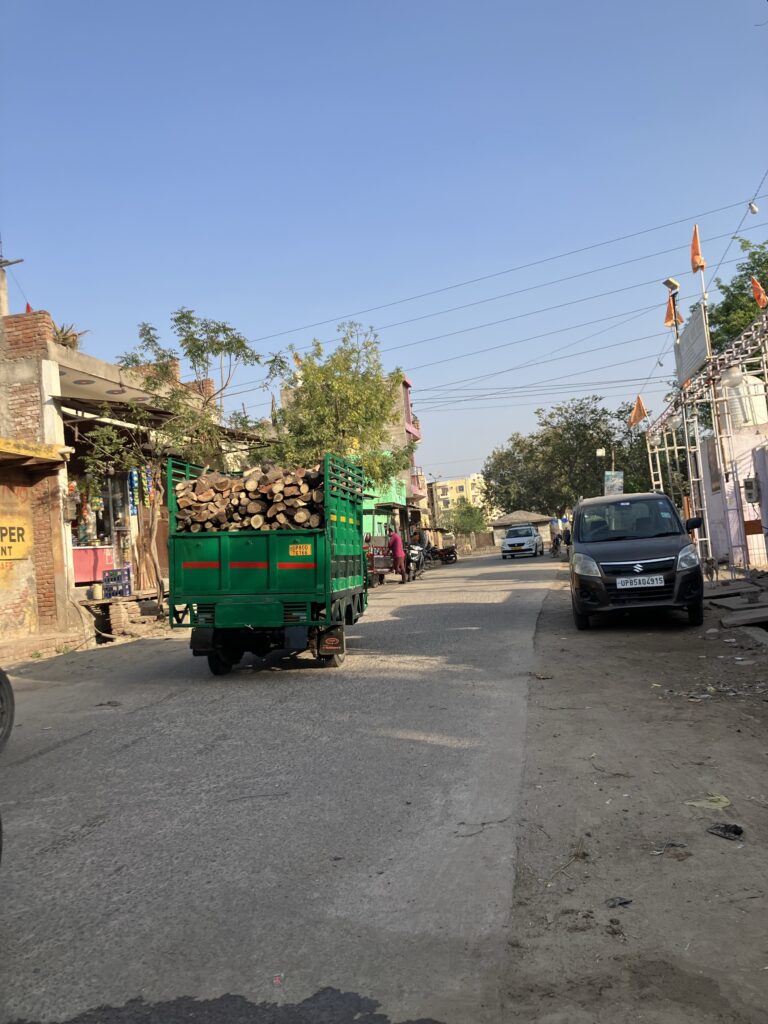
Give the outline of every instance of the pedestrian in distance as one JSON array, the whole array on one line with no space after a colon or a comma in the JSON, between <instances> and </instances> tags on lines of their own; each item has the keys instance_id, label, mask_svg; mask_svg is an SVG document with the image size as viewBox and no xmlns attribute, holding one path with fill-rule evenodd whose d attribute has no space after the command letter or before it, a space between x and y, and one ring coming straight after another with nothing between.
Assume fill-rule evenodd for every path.
<instances>
[{"instance_id":1,"label":"pedestrian in distance","mask_svg":"<svg viewBox=\"0 0 768 1024\"><path fill-rule=\"evenodd\" d=\"M406 581L405 552L402 539L393 525L389 525L388 530L389 537L387 546L393 558L393 570L401 575L400 583L405 585Z\"/></svg>"},{"instance_id":2,"label":"pedestrian in distance","mask_svg":"<svg viewBox=\"0 0 768 1024\"><path fill-rule=\"evenodd\" d=\"M571 531L569 525L565 525L562 536L563 536L563 543L565 547L566 556L569 560L570 556L570 551L572 539L571 535Z\"/></svg>"}]
</instances>

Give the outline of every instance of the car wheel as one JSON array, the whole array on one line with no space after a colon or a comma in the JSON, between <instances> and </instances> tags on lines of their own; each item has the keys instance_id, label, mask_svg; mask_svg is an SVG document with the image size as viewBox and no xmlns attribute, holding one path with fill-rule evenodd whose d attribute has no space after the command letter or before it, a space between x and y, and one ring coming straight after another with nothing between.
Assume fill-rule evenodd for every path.
<instances>
[{"instance_id":1,"label":"car wheel","mask_svg":"<svg viewBox=\"0 0 768 1024\"><path fill-rule=\"evenodd\" d=\"M695 627L703 625L704 620L704 613L703 600L700 600L694 604L689 605L687 609L689 626Z\"/></svg>"},{"instance_id":2,"label":"car wheel","mask_svg":"<svg viewBox=\"0 0 768 1024\"><path fill-rule=\"evenodd\" d=\"M574 622L577 630L585 630L589 629L590 620L589 615L578 610L576 603L572 600L572 610Z\"/></svg>"},{"instance_id":3,"label":"car wheel","mask_svg":"<svg viewBox=\"0 0 768 1024\"><path fill-rule=\"evenodd\" d=\"M501 554L503 555L501 556L503 560L507 560L506 559L507 556L505 554Z\"/></svg>"}]
</instances>

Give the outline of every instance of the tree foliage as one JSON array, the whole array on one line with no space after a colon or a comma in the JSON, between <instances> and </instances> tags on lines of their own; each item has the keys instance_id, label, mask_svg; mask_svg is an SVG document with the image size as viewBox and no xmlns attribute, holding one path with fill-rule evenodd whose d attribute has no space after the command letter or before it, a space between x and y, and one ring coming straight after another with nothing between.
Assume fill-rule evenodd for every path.
<instances>
[{"instance_id":1,"label":"tree foliage","mask_svg":"<svg viewBox=\"0 0 768 1024\"><path fill-rule=\"evenodd\" d=\"M88 447L84 460L87 474L100 485L114 471L148 466L152 489L149 511L149 555L155 572L159 602L162 606L161 571L157 548L157 528L164 491L166 459L171 455L195 463L226 469L233 450L238 447L237 436L222 416L221 408L226 390L239 367L266 363L243 336L227 323L197 317L191 309L181 308L171 316L171 329L176 342L164 346L156 329L146 322L139 326L139 345L118 360L123 369L133 372L133 378L150 400L142 402L130 398L119 412L112 406L102 409L102 416L113 421L99 425L84 434ZM267 378L284 368L279 356L266 360ZM190 367L194 379L184 382L178 380L180 366ZM218 369L221 375L218 387L207 384ZM244 453L254 438L246 436L240 446ZM234 426L241 430L248 425L240 416Z\"/></svg>"},{"instance_id":2,"label":"tree foliage","mask_svg":"<svg viewBox=\"0 0 768 1024\"><path fill-rule=\"evenodd\" d=\"M284 387L282 407L273 409L274 434L268 453L278 461L290 464L308 465L319 461L326 453L355 458L373 483L385 483L409 465L412 446L399 444L390 429L397 418L397 405L402 393L402 371L385 372L382 365L377 334L354 322L339 324L340 343L327 355L318 340L306 355L292 349L293 367L281 373Z\"/></svg>"},{"instance_id":3,"label":"tree foliage","mask_svg":"<svg viewBox=\"0 0 768 1024\"><path fill-rule=\"evenodd\" d=\"M466 497L460 497L454 507L441 511L440 517L441 525L456 533L483 532L487 526L487 519L484 509L471 503Z\"/></svg>"},{"instance_id":4,"label":"tree foliage","mask_svg":"<svg viewBox=\"0 0 768 1024\"><path fill-rule=\"evenodd\" d=\"M722 296L720 301L709 306L708 317L713 351L718 352L724 349L758 318L760 311L754 299L750 278L755 277L768 290L768 243L755 244L741 238L737 240L745 257L743 262L737 264L736 273L727 283L715 277L715 283Z\"/></svg>"},{"instance_id":5,"label":"tree foliage","mask_svg":"<svg viewBox=\"0 0 768 1024\"><path fill-rule=\"evenodd\" d=\"M613 411L603 407L601 396L588 396L557 405L548 410L537 409L538 430L528 435L514 433L506 444L494 450L485 462L483 469L488 504L508 512L523 510L549 515L561 514L581 497L603 493L603 472L611 467L611 450L614 457L616 470L624 470L624 486L626 491L642 491L651 488L644 437L629 427L627 421L631 408L629 403ZM598 458L595 453L598 448L606 448L606 458Z\"/></svg>"}]
</instances>

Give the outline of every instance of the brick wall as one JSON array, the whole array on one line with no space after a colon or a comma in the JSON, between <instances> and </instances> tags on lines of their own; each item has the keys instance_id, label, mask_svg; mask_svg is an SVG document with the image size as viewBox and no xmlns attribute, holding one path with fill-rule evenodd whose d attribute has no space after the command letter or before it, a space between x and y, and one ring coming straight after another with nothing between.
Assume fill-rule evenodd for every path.
<instances>
[{"instance_id":1,"label":"brick wall","mask_svg":"<svg viewBox=\"0 0 768 1024\"><path fill-rule=\"evenodd\" d=\"M60 535L60 520L62 513L59 497L57 478L56 474L48 474L32 483L30 489L34 538L33 558L35 570L38 621L41 627L55 627L58 623L58 615L55 584L55 573L57 564L63 572L63 566L60 559L56 557L55 544Z\"/></svg>"},{"instance_id":2,"label":"brick wall","mask_svg":"<svg viewBox=\"0 0 768 1024\"><path fill-rule=\"evenodd\" d=\"M40 387L38 383L10 383L6 389L7 406L10 421L13 425L13 435L16 440L34 442L43 442L42 409L42 403Z\"/></svg>"},{"instance_id":3,"label":"brick wall","mask_svg":"<svg viewBox=\"0 0 768 1024\"><path fill-rule=\"evenodd\" d=\"M0 323L0 362L4 371L0 376L0 399L3 403L2 418L5 432L17 440L35 442L44 442L43 417L43 398L40 381L40 360L47 357L48 343L54 336L54 325L49 313L42 311L4 317Z\"/></svg>"},{"instance_id":4,"label":"brick wall","mask_svg":"<svg viewBox=\"0 0 768 1024\"><path fill-rule=\"evenodd\" d=\"M0 340L0 344L4 350L3 354L6 359L28 358L34 356L45 357L48 341L54 339L54 325L50 314L44 310L32 313L11 315L3 318L3 336Z\"/></svg>"}]
</instances>

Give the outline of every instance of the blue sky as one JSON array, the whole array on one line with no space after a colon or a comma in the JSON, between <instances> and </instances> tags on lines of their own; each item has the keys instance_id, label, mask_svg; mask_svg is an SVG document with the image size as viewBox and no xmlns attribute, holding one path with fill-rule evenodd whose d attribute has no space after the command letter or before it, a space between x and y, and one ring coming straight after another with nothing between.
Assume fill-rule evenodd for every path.
<instances>
[{"instance_id":1,"label":"blue sky","mask_svg":"<svg viewBox=\"0 0 768 1024\"><path fill-rule=\"evenodd\" d=\"M536 405L549 405L592 389L612 404L632 399L646 379L670 375L669 357L662 367L664 290L658 282L669 274L681 278L684 296L695 291L686 255L695 216L726 206L718 213L698 217L705 256L714 270L768 164L764 127L768 4L765 0L646 0L644 3L521 4L510 0L287 3L134 0L130 5L40 1L8 2L3 13L2 94L5 144L0 192L0 229L7 258L24 257L9 283L12 309L23 310L25 300L88 332L84 350L112 359L134 346L137 323L145 319L165 330L172 310L182 305L229 321L252 339L329 321L258 343L264 352L335 335L335 319L354 312L488 275L497 276L358 317L380 329L386 361L409 371L425 437L418 458L427 471L449 477L481 468L483 457L513 431L533 428ZM683 223L539 265L503 274L512 268L680 219ZM249 388L259 375L245 370L237 398L254 412L267 412L269 396ZM755 240L768 238L768 197L742 230ZM651 379L643 389L647 405L660 412L665 387Z\"/></svg>"}]
</instances>

